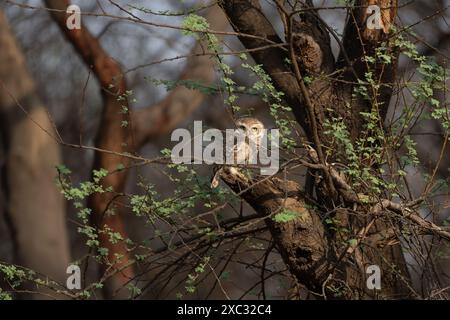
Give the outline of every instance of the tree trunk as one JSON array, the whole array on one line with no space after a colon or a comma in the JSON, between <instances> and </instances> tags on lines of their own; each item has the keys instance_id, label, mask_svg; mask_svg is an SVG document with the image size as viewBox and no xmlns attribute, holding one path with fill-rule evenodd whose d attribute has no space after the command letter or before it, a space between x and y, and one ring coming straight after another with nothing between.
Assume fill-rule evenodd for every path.
<instances>
[{"instance_id":1,"label":"tree trunk","mask_svg":"<svg viewBox=\"0 0 450 320\"><path fill-rule=\"evenodd\" d=\"M55 134L45 107L36 92L33 80L26 67L25 59L10 29L4 13L0 12L0 92L1 132L6 149L6 179L7 201L6 209L11 221L20 264L61 282L65 284L66 270L70 261L69 245L65 217L65 205L55 182L56 172L55 166L61 164L60 148L52 135Z\"/></svg>"},{"instance_id":2,"label":"tree trunk","mask_svg":"<svg viewBox=\"0 0 450 320\"><path fill-rule=\"evenodd\" d=\"M343 161L337 158L346 148L329 137L325 122L335 118L340 118L349 132L349 140L354 143L364 135L366 120L361 116L361 112L371 112L375 107L382 123L391 97L398 53L390 52L394 58L392 65L377 64L370 67L374 77L381 85L378 92L369 92L371 98L370 102L354 94L359 80L365 80L369 68L363 57L373 55L383 41L388 41L389 28L396 16L397 1L375 0L360 0L350 9L339 58L335 61L330 44L330 31L313 8L312 0L305 0L302 5L305 10L290 18L285 14L286 45L284 49L277 47L251 52L256 63L261 65L272 80L277 90L283 92L285 101L292 109L297 121L304 129L306 145L313 146L315 167L310 169L310 174L315 176L309 197L314 194L321 209L312 210L302 206L308 217L322 224L327 217L337 222L336 228L347 229L354 236L361 232L380 235L393 233L391 223L388 217L372 220L369 207L350 199L345 193L349 191L338 186L330 174L330 163ZM394 232L390 245L378 248L378 244L360 243L353 249L346 249L345 244L352 239L350 235L343 235L330 229L327 225L316 226L326 236L325 247L309 235L301 241L295 240L305 234L305 230L312 227L307 221L302 220L303 215L283 227L269 221L269 227L285 262L297 280L315 293L335 298L396 298L408 296L407 285L410 279L398 239ZM255 49L271 43L282 44L281 40L262 11L258 0L219 1L234 29L241 33L240 40L247 49ZM381 6L384 29L368 29L366 25L367 16L366 7L375 4ZM370 265L378 265L381 270L382 291L378 292L366 288L366 268ZM269 216L274 215L273 206L261 201L260 196L247 192L241 195L260 213ZM301 199L278 204L276 211L284 208L296 212L306 201ZM228 176L223 179L235 190L241 188L242 182ZM261 183L270 191L270 182L265 181ZM313 79L309 84L304 81L306 75ZM281 0L278 4L281 13L284 9ZM324 267L320 262L324 259L328 265ZM338 81L333 81L333 74L337 74ZM304 193L304 189L299 189L296 195ZM318 269L312 273L311 265ZM372 163L367 163L367 168L372 168Z\"/></svg>"}]
</instances>

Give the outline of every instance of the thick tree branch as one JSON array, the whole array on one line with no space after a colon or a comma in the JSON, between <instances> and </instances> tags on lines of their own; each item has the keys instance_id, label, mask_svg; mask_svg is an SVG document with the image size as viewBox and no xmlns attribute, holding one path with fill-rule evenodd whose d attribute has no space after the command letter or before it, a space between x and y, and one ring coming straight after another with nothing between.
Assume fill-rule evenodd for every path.
<instances>
[{"instance_id":1,"label":"thick tree branch","mask_svg":"<svg viewBox=\"0 0 450 320\"><path fill-rule=\"evenodd\" d=\"M266 73L270 76L278 90L283 92L285 100L292 108L297 121L305 131L310 138L310 131L307 122L307 114L305 108L304 99L300 92L300 88L293 73L286 62L288 57L287 52L279 48L272 47L265 50L255 51L251 54L256 63L262 65ZM265 38L275 43L283 43L262 11L258 0L228 0L226 1L219 1L219 5L223 8L229 20L235 31L242 33L256 35L260 37ZM263 47L267 42L258 38L238 37L247 49L253 49Z\"/></svg>"},{"instance_id":2,"label":"thick tree branch","mask_svg":"<svg viewBox=\"0 0 450 320\"><path fill-rule=\"evenodd\" d=\"M45 2L48 8L55 9L50 11L51 16L58 25L65 36L83 60L87 67L92 69L100 84L103 101L103 108L101 121L96 140L96 147L121 153L130 152L131 137L129 129L122 125L123 121L129 121L129 114L122 112L124 107L129 107L126 99L118 99L126 94L126 83L118 63L112 59L108 53L104 51L97 39L93 37L83 24L80 29L69 30L66 25L68 16L65 12L71 1L65 0L46 0ZM113 195L109 193L95 193L89 201L93 217L98 227L109 226L114 232L118 232L126 239L125 229L120 215L105 215L110 206ZM109 263L118 268L128 263L129 259L125 243L112 244L107 234L99 233L100 247L108 248L108 257ZM95 152L94 169L102 168L112 172L117 169L120 165L127 166L129 160L125 157L120 157L109 153ZM130 267L117 274L106 287L105 294L110 297L113 293L124 285L134 275ZM120 193L124 191L127 174L125 171L107 175L102 182L105 187L111 187L116 192ZM116 255L122 256L119 262Z\"/></svg>"},{"instance_id":3,"label":"thick tree branch","mask_svg":"<svg viewBox=\"0 0 450 320\"><path fill-rule=\"evenodd\" d=\"M298 281L314 292L320 292L328 269L329 258L328 245L323 226L319 216L305 204L301 197L302 191L299 185L295 182L282 180L275 177L257 182L252 180L234 168L225 168L221 176L228 186L250 204L261 217L266 217L265 221L280 252L284 261ZM288 212L296 214L296 218L287 222L277 222L273 219L277 213Z\"/></svg>"},{"instance_id":4,"label":"thick tree branch","mask_svg":"<svg viewBox=\"0 0 450 320\"><path fill-rule=\"evenodd\" d=\"M290 56L281 49L272 48L252 55L257 64L261 64L273 81L277 89L283 92L287 103L291 106L298 122L305 130L309 141L322 148L322 144L331 150L338 148L326 133L324 125L327 119L342 118L353 142L364 132L365 119L361 115L362 111L368 112L373 107L385 106L391 93L384 90L383 84L392 91L390 84L394 77L384 70L384 64L373 72L376 81L380 81L382 89L372 94L375 103L371 104L361 97L354 98L354 83L359 79L365 79L368 68L364 59L365 55L373 54L381 41L388 37L384 34L374 38L371 32L359 34L361 22L349 19L346 30L345 42L342 47L352 51L352 46L356 46L355 51L340 58L342 66L347 67L338 81L333 81L334 60L329 49L329 39L324 29L328 29L318 15L314 15L314 10L303 10L300 15L301 21L295 28L289 27L291 16L285 12L284 7L277 2L279 11L283 13L285 26L292 30L287 30L287 38L289 42ZM385 286L384 295L407 294L401 280L408 277L406 266L399 246L395 245L379 251L369 249L355 251L356 266L351 260L346 259L334 267L337 273L331 276L335 279L342 279L349 287L362 288L364 281L364 263L376 264L387 270L382 284ZM325 157L316 153L317 161L313 170L319 170L318 179L315 179L315 193L325 212L330 212L344 229L359 230L368 224L364 214L354 217L347 205L355 202L347 199L358 199L351 191L343 189L338 180L333 178L331 169L326 163L332 161L340 152L336 152ZM220 2L236 31L263 37L277 43L281 42L271 25L262 12L258 1L245 1L235 0ZM292 260L296 260L297 253L290 249L291 242L278 241L278 246L283 247L285 263L291 267ZM334 250L334 244L344 243L349 240L346 236L340 235L328 230L327 239L330 250ZM242 193L243 198L257 210L263 201L257 197L247 197ZM239 37L246 48L255 48L260 40ZM373 223L373 228L382 231L388 228L387 222L379 219ZM316 277L304 278L300 273L292 272L300 282L321 279ZM313 81L306 86L302 73L312 75ZM396 273L387 271L390 264L397 265L400 271ZM320 175L322 171L328 179L328 184L321 183ZM359 6L354 8L353 14L361 13L361 1L358 1ZM295 75L290 65L286 65L286 58L290 58L294 65ZM232 188L236 189L236 184L222 177ZM340 197L335 197L333 185L338 189ZM266 185L266 191L270 190L277 195L277 191ZM306 1L305 6L312 7L312 1ZM362 293L353 292L349 294L354 297ZM272 229L273 236L277 238L276 231ZM326 229L320 220L320 228ZM372 296L369 291L362 294ZM315 286L305 283L310 288ZM331 283L322 284L327 287ZM340 177L344 182L346 177ZM284 231L289 235L289 229ZM362 206L361 211L367 209ZM349 62L353 65L344 65Z\"/></svg>"},{"instance_id":5,"label":"thick tree branch","mask_svg":"<svg viewBox=\"0 0 450 320\"><path fill-rule=\"evenodd\" d=\"M442 227L438 226L432 222L426 220L419 215L421 214L412 208L422 201L415 201L414 203L405 205L400 203L396 203L386 199L375 199L368 196L367 195L357 194L345 180L344 176L331 166L327 164L325 166L321 165L316 151L312 148L307 146L309 156L314 163L325 173L330 173L334 183L337 187L344 200L350 203L355 203L363 205L374 204L373 208L369 211L373 214L378 215L382 214L385 210L389 210L411 221L415 225L421 229L421 231L431 235L435 235L450 241L450 229L446 227Z\"/></svg>"},{"instance_id":6,"label":"thick tree branch","mask_svg":"<svg viewBox=\"0 0 450 320\"><path fill-rule=\"evenodd\" d=\"M376 50L381 46L383 42L388 42L390 30L396 19L398 4L398 0L357 0L354 5L349 11L349 17L345 28L343 40L343 47L340 54L338 65L344 69L343 79L350 82L367 81L366 76L368 72L372 72L372 79L381 86L377 92L369 92L373 101L373 104L378 108L381 119L385 118L393 90L393 83L395 79L399 52L390 46L385 45L387 51L383 53L391 55L391 62L387 63L379 60L376 54ZM376 12L371 10L370 6L377 6L380 10L381 15L379 19L375 16ZM376 61L372 66L364 57L375 57ZM378 24L376 27L373 22ZM351 63L350 67L347 62Z\"/></svg>"}]
</instances>

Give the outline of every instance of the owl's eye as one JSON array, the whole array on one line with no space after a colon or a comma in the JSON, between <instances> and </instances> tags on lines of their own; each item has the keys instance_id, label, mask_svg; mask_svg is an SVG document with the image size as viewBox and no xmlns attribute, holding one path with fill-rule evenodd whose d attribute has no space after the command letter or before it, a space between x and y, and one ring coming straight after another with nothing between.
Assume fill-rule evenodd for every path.
<instances>
[{"instance_id":1,"label":"owl's eye","mask_svg":"<svg viewBox=\"0 0 450 320\"><path fill-rule=\"evenodd\" d=\"M254 133L257 133L259 129L257 127L253 127L252 130Z\"/></svg>"},{"instance_id":2,"label":"owl's eye","mask_svg":"<svg viewBox=\"0 0 450 320\"><path fill-rule=\"evenodd\" d=\"M237 128L244 131L246 130L246 127L242 125L241 125Z\"/></svg>"}]
</instances>

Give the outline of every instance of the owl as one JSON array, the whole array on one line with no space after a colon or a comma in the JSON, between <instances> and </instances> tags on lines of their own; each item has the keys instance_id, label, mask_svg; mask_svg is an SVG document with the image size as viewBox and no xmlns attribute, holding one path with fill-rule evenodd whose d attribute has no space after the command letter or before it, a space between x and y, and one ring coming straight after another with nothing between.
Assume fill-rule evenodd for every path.
<instances>
[{"instance_id":1,"label":"owl","mask_svg":"<svg viewBox=\"0 0 450 320\"><path fill-rule=\"evenodd\" d=\"M226 159L231 159L234 165L245 165L251 163L253 159L256 159L257 153L261 144L262 139L264 135L264 126L262 122L255 118L247 117L242 117L244 118L237 119L235 123L236 127L236 133L241 136L237 143L230 146L225 145L225 151ZM211 188L216 188L219 183L220 174L223 172L224 166L215 167L215 172L211 184ZM231 167L230 173L237 169L237 167L233 167L228 161L226 165Z\"/></svg>"}]
</instances>

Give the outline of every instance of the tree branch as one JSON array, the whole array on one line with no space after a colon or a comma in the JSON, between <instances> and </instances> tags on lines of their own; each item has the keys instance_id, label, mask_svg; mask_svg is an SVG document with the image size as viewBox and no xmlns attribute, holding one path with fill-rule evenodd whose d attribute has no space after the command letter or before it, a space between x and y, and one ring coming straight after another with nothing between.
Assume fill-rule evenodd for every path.
<instances>
[{"instance_id":1,"label":"tree branch","mask_svg":"<svg viewBox=\"0 0 450 320\"><path fill-rule=\"evenodd\" d=\"M301 197L302 191L299 185L295 182L282 180L275 177L256 182L250 179L234 168L225 167L221 176L226 184L252 206L261 217L266 217L265 221L280 252L284 261L298 281L311 290L317 292L321 291L323 281L325 280L327 268L329 262L327 249L328 245L323 226L319 216L305 204ZM297 215L294 219L287 222L277 222L273 219L277 213L289 212Z\"/></svg>"},{"instance_id":2,"label":"tree branch","mask_svg":"<svg viewBox=\"0 0 450 320\"><path fill-rule=\"evenodd\" d=\"M92 68L94 73L100 84L103 101L102 117L96 139L96 147L103 149L122 153L130 151L131 137L129 129L122 125L124 121L129 122L129 115L123 111L123 107L128 108L127 98L119 100L126 92L126 84L119 64L105 52L96 38L92 36L83 24L80 29L69 30L66 25L68 15L65 11L70 4L68 0L46 0L45 3L50 10L50 15L58 25L64 35L81 57L88 68ZM113 193L96 193L88 200L93 211L92 215L95 224L100 228L107 226L115 232L119 232L123 238L127 237L121 217L117 213L113 215L105 215L113 197ZM127 264L129 260L126 246L122 241L115 245L110 242L107 234L99 233L100 246L108 249L108 261L118 268ZM93 168L98 169L103 168L113 173L121 164L126 167L129 163L129 159L108 153L95 152ZM106 296L111 297L112 293L123 286L133 275L132 268L127 268L114 276L104 290ZM105 187L111 187L117 193L123 192L128 172L124 170L107 176L101 181ZM105 271L106 266L102 264L101 273ZM122 257L119 261L116 254Z\"/></svg>"},{"instance_id":3,"label":"tree branch","mask_svg":"<svg viewBox=\"0 0 450 320\"><path fill-rule=\"evenodd\" d=\"M386 46L388 51L384 54L390 54L392 61L388 64L379 60L376 56L376 49L380 47L382 43L389 40L390 29L394 24L397 14L398 0L357 0L352 8L349 9L348 20L345 28L343 40L343 46L338 61L338 68L344 68L343 79L351 82L366 81L366 73L370 71L374 74L372 77L380 87L379 92L370 92L372 99L379 109L381 119L385 118L393 90L393 83L396 77L396 73L399 51ZM381 14L379 22L381 28L374 28L372 24L369 24L375 16L368 6L378 6ZM373 66L368 63L364 58L365 56L375 57L377 60ZM352 65L348 65L349 60Z\"/></svg>"},{"instance_id":4,"label":"tree branch","mask_svg":"<svg viewBox=\"0 0 450 320\"><path fill-rule=\"evenodd\" d=\"M265 71L271 78L276 88L284 93L284 98L288 105L292 108L297 121L305 131L310 138L310 131L307 122L307 115L303 96L299 94L300 88L293 73L286 62L288 57L287 52L279 48L272 47L265 50L253 51L251 54L256 63L262 65ZM222 0L218 3L224 10L231 24L236 32L255 35L269 40L275 43L283 43L262 11L258 0ZM263 47L267 42L259 38L239 37L240 40L247 49L253 49Z\"/></svg>"},{"instance_id":5,"label":"tree branch","mask_svg":"<svg viewBox=\"0 0 450 320\"><path fill-rule=\"evenodd\" d=\"M180 86L171 91L163 100L154 105L134 111L132 116L135 133L135 143L137 147L140 147L146 142L156 137L169 132L173 129L200 106L204 100L205 94L197 90L193 90ZM211 57L207 55L198 58L197 54L204 52L207 46L202 42L197 42L192 51L192 56L188 59L185 69L182 73L179 80L193 80L201 82L206 85L212 84L215 78L214 63ZM226 29L228 22L219 7L213 6L208 12L206 17L212 29L217 30L222 30Z\"/></svg>"}]
</instances>

